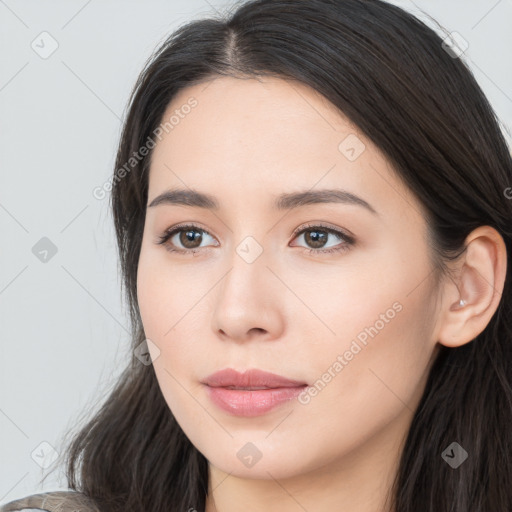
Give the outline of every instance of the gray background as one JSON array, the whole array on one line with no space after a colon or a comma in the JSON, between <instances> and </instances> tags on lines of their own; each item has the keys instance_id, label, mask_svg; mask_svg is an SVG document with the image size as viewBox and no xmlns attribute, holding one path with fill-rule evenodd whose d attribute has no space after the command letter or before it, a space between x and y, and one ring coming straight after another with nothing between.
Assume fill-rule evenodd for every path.
<instances>
[{"instance_id":1,"label":"gray background","mask_svg":"<svg viewBox=\"0 0 512 512\"><path fill-rule=\"evenodd\" d=\"M106 394L128 358L128 320L121 299L114 234L107 198L97 201L91 191L109 180L128 95L144 63L158 43L185 21L223 11L233 4L214 0L121 1L105 0L28 1L0 0L0 231L2 236L0 254L0 504L30 493L67 488L61 471L53 472L42 485L38 484L52 458L53 449L59 451L66 431L94 409L96 401ZM512 32L508 31L512 17L512 0L488 1L404 0L396 3L429 22L420 12L421 8L438 20L449 32L456 31L470 44L464 56L508 131L512 125ZM32 250L46 236L58 251L43 263ZM33 43L40 52L50 49L52 36L59 48L45 59L31 47ZM51 36L39 36L45 30Z\"/></svg>"}]
</instances>

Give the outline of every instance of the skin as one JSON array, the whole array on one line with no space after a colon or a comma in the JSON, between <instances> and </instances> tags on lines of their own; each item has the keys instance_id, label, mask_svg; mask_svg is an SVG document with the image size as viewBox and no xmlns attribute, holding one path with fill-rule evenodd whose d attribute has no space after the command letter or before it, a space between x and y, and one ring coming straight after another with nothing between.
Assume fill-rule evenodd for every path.
<instances>
[{"instance_id":1,"label":"skin","mask_svg":"<svg viewBox=\"0 0 512 512\"><path fill-rule=\"evenodd\" d=\"M186 435L209 461L210 483L206 512L333 510L368 512L382 511L408 428L425 386L427 375L440 345L457 346L469 342L484 329L498 306L506 271L506 254L503 240L494 229L482 225L467 238L468 250L453 266L456 277L434 282L424 214L420 203L399 181L385 157L365 136L318 93L304 85L275 78L249 79L221 77L181 90L168 107L165 120L193 96L198 105L158 141L153 153L149 177L148 205L161 193L173 187L190 188L216 196L220 206L218 211L172 204L148 207L138 269L138 303L156 375L166 401ZM306 405L293 400L259 417L239 418L221 410L210 401L200 380L228 366L241 372L256 367L313 385L364 330L391 311L395 313L335 375ZM369 202L377 215L356 204L320 203L277 212L271 202L280 193L324 188L345 189ZM308 253L306 249L341 247L345 241L330 233L322 246L310 238L315 228L294 236L295 229L320 223L352 234L356 242L341 253ZM167 247L200 249L195 255L174 253L156 242L166 229L181 223L198 224L203 240L183 245L184 233L167 241ZM250 264L236 253L237 247L250 235L264 251ZM338 147L352 133L366 146L363 152L352 162ZM261 459L249 468L236 455L249 441L261 451ZM462 297L468 305L455 307Z\"/></svg>"}]
</instances>

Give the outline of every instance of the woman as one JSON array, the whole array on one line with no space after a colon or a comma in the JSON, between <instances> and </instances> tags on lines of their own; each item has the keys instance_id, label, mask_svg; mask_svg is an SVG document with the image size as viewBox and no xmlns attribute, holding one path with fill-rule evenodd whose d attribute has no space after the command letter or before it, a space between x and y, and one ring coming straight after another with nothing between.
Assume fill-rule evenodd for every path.
<instances>
[{"instance_id":1,"label":"woman","mask_svg":"<svg viewBox=\"0 0 512 512\"><path fill-rule=\"evenodd\" d=\"M134 357L99 413L77 434L66 453L69 486L75 493L48 493L7 504L2 512L32 506L50 510L146 511L323 510L414 512L510 511L512 507L512 371L512 324L510 266L512 213L512 159L491 106L461 59L437 34L407 12L379 0L257 0L244 3L226 20L199 20L182 27L161 46L141 74L134 89L120 143L112 185L112 206L133 330Z\"/></svg>"}]
</instances>

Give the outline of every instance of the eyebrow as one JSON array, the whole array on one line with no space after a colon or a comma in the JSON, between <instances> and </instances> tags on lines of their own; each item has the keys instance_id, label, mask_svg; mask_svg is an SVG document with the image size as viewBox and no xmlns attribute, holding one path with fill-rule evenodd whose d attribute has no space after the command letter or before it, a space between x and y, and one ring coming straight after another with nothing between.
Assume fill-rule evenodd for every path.
<instances>
[{"instance_id":1,"label":"eyebrow","mask_svg":"<svg viewBox=\"0 0 512 512\"><path fill-rule=\"evenodd\" d=\"M373 214L378 216L377 211L366 201L360 197L350 192L340 189L324 189L322 190L311 190L280 194L274 201L273 206L278 210L286 210L312 204L327 203L335 203L361 206L369 211ZM169 204L196 207L212 210L217 210L220 208L219 203L214 196L191 189L172 189L164 192L154 198L148 206L148 208L155 207L162 204Z\"/></svg>"}]
</instances>

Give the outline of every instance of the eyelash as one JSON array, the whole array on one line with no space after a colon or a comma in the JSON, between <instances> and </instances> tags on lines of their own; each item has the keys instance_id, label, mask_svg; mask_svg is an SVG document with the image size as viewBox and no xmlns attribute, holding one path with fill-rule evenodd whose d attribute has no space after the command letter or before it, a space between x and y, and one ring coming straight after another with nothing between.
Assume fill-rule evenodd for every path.
<instances>
[{"instance_id":1,"label":"eyelash","mask_svg":"<svg viewBox=\"0 0 512 512\"><path fill-rule=\"evenodd\" d=\"M339 230L320 224L309 224L305 226L302 226L293 233L294 238L308 231L312 231L316 230L336 235L344 241L341 247L326 249L313 249L305 247L300 247L309 253L342 253L348 250L355 242L354 238ZM202 249L180 249L172 247L165 243L176 234L182 231L198 231L212 236L209 232L194 224L184 224L175 226L166 230L162 236L158 237L157 245L165 245L166 250L172 253L186 254L190 254L194 255Z\"/></svg>"}]
</instances>

